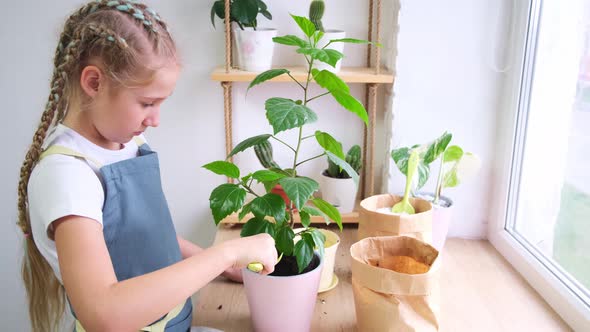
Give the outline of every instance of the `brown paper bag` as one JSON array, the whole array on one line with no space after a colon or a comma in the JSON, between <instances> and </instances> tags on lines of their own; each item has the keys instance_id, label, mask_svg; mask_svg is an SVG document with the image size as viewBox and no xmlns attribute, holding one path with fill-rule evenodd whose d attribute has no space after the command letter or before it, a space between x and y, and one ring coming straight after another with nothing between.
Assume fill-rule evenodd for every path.
<instances>
[{"instance_id":1,"label":"brown paper bag","mask_svg":"<svg viewBox=\"0 0 590 332\"><path fill-rule=\"evenodd\" d=\"M378 212L376 211L382 208L391 207L403 199L399 195L383 194L369 197L360 202L359 223L357 237L357 241L368 237L383 236L396 236L401 235L413 237L427 243L432 244L432 207L431 203L425 200L417 198L410 198L410 204L414 207L416 214L411 215L389 214Z\"/></svg>"},{"instance_id":2,"label":"brown paper bag","mask_svg":"<svg viewBox=\"0 0 590 332\"><path fill-rule=\"evenodd\" d=\"M358 331L389 331L394 332L416 331L423 332L439 330L440 314L439 266L438 251L433 247L414 238L403 236L393 236L389 237L373 237L364 239L352 245L350 251L352 259L352 282L355 304ZM372 266L390 256L408 256L430 267L428 272L421 274L407 274Z\"/></svg>"}]
</instances>

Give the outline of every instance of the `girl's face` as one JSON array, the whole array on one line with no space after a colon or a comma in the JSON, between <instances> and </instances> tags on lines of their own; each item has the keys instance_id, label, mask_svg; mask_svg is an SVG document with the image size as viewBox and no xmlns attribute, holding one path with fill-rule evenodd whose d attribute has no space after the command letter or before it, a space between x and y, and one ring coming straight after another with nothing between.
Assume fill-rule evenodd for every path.
<instances>
[{"instance_id":1,"label":"girl's face","mask_svg":"<svg viewBox=\"0 0 590 332\"><path fill-rule=\"evenodd\" d=\"M131 88L125 87L114 87L110 86L93 101L95 106L91 115L93 125L98 133L103 144L106 148L117 149L123 144L129 142L133 137L142 133L149 127L155 127L159 126L160 106L173 92L179 75L179 66L173 63L157 70L153 81L149 84L144 86Z\"/></svg>"}]
</instances>

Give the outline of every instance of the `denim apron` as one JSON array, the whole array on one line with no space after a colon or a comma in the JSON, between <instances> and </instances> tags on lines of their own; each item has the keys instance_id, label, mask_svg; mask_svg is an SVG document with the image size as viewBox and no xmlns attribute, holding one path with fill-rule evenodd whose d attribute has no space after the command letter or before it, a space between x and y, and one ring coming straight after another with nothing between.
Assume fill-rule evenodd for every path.
<instances>
[{"instance_id":1,"label":"denim apron","mask_svg":"<svg viewBox=\"0 0 590 332\"><path fill-rule=\"evenodd\" d=\"M54 154L68 155L84 159L99 166L105 189L105 197L103 209L103 229L104 237L114 268L117 280L121 281L159 270L182 260L181 254L175 230L161 184L158 156L147 144L136 138L139 148L138 157L125 160L104 166L94 160L68 148L55 145L51 146L42 154L41 158ZM167 332L189 332L192 319L192 305L190 297L166 315L140 331ZM80 322L76 321L75 332L85 332Z\"/></svg>"}]
</instances>

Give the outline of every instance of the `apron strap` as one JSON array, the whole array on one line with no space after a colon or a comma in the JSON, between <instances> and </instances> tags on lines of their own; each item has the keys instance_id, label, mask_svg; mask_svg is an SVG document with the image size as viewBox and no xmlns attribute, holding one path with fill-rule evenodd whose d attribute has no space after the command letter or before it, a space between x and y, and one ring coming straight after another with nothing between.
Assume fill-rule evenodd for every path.
<instances>
[{"instance_id":1,"label":"apron strap","mask_svg":"<svg viewBox=\"0 0 590 332\"><path fill-rule=\"evenodd\" d=\"M164 332L166 327L167 323L178 316L184 307L185 302L183 302L170 311L164 318L157 322L149 326L140 329L141 332ZM80 320L76 320L76 332L86 332L79 321Z\"/></svg>"},{"instance_id":2,"label":"apron strap","mask_svg":"<svg viewBox=\"0 0 590 332\"><path fill-rule=\"evenodd\" d=\"M87 156L69 148L63 146L57 145L52 145L43 152L40 156L39 161L48 156L53 155L64 155L76 157L84 159L87 161L92 163L99 168L100 168L104 165L95 159Z\"/></svg>"}]
</instances>

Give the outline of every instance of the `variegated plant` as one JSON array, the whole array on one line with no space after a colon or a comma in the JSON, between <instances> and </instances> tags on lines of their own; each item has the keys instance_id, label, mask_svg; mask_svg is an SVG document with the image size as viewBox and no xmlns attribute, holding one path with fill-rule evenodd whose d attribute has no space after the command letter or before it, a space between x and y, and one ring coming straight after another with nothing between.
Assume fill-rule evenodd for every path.
<instances>
[{"instance_id":1,"label":"variegated plant","mask_svg":"<svg viewBox=\"0 0 590 332\"><path fill-rule=\"evenodd\" d=\"M282 169L271 164L265 165L271 167L243 175L236 165L226 160L213 162L203 166L214 173L231 177L236 183L223 184L214 189L210 196L210 206L216 224L231 214L238 212L240 221L250 213L254 215L244 224L241 235L247 236L265 232L274 237L278 252L288 256L295 256L299 272L308 266L313 257L314 248L318 248L323 255L324 235L315 228L310 227L311 216L322 216L327 224L331 219L342 229L341 215L336 208L322 199L314 198L313 194L319 189L319 184L311 178L299 175L297 170L300 165L325 155L358 182L358 173L346 162L341 143L330 134L320 131L310 134L304 132L304 126L317 121L317 115L310 107L310 102L329 94L347 110L357 115L364 123L368 124L367 112L361 102L353 97L347 84L335 74L329 71L313 69L314 62L320 61L334 66L343 57L342 53L330 49L316 47L324 35L308 18L291 15L306 37L302 38L292 35L277 37L273 39L276 43L296 47L296 52L306 58L308 65L305 80L300 82L286 69L271 69L260 74L251 82L248 89L281 75L288 75L302 91L301 98L272 97L265 102L266 117L273 130L273 134L267 133L249 138L236 145L228 157L257 146L262 146L271 139L288 147L293 152L293 161L290 168ZM324 152L316 156L300 161L302 141L314 138ZM294 145L277 138L278 134L290 130L298 130L298 138ZM304 229L299 234L301 241L295 241L296 235L293 230L295 213L298 213ZM280 196L270 191L277 184L281 184L291 203L288 207ZM314 96L309 95L309 85L313 82L328 91ZM331 41L327 44L342 42L364 44L369 42L362 40L348 38ZM264 184L266 193L256 193L252 187L254 181ZM245 202L248 192L255 197L251 202Z\"/></svg>"},{"instance_id":2,"label":"variegated plant","mask_svg":"<svg viewBox=\"0 0 590 332\"><path fill-rule=\"evenodd\" d=\"M444 134L427 145L415 145L411 147L403 147L392 151L391 156L399 170L405 175L407 174L409 157L412 150L417 148L420 152L420 157L418 165L418 171L413 179L406 179L413 182L412 191L414 194L425 185L430 175L430 165L435 161L440 158L440 164L433 201L434 204L438 204L443 189L458 186L462 181L475 173L480 168L480 161L477 156L469 152L464 152L462 148L456 145L449 146L452 137L451 133L445 132Z\"/></svg>"}]
</instances>

